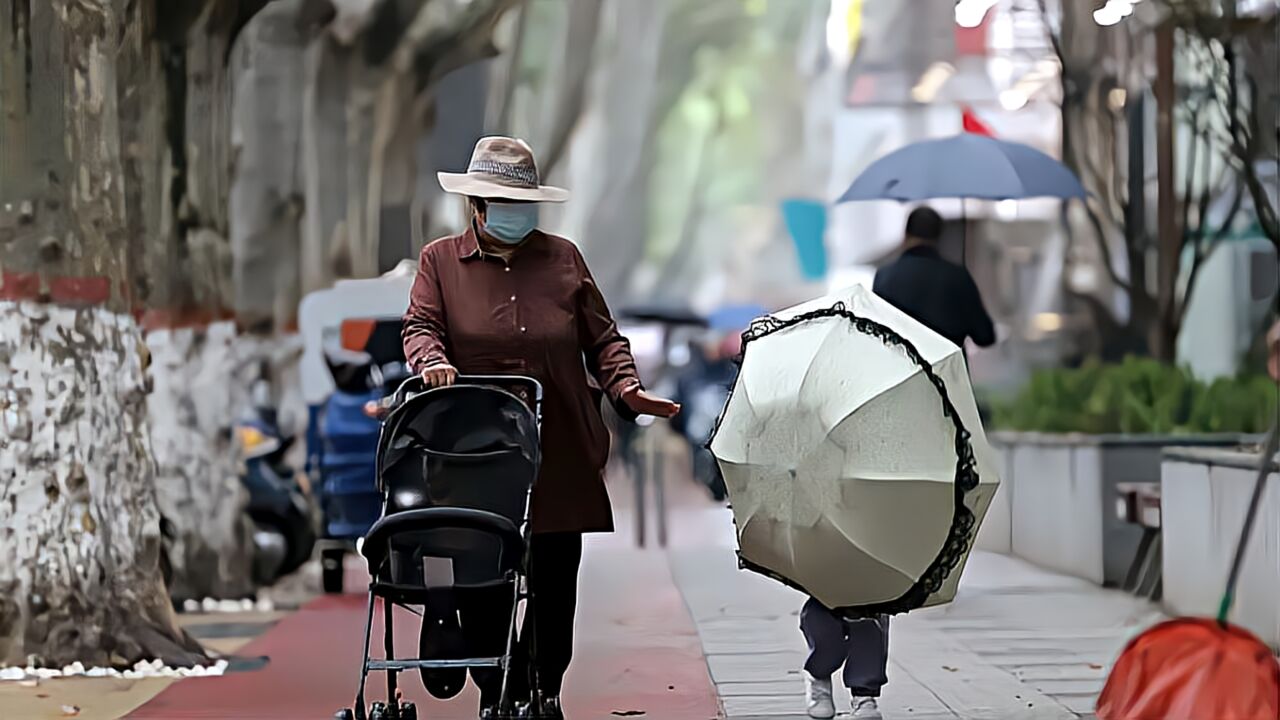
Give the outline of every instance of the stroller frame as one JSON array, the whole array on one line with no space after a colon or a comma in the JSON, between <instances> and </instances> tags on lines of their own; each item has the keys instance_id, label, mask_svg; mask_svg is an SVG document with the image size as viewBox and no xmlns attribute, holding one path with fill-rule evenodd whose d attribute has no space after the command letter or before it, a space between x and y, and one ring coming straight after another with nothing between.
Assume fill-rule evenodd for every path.
<instances>
[{"instance_id":1,"label":"stroller frame","mask_svg":"<svg viewBox=\"0 0 1280 720\"><path fill-rule=\"evenodd\" d=\"M512 586L512 601L504 652L502 656L453 659L394 658L394 610L397 605L420 617L426 617L409 606L424 604L413 601L414 596L397 595L395 588L379 581L384 567L371 567L364 635L361 673L353 710L344 707L335 714L335 720L419 720L414 703L399 701L398 673L423 669L494 668L502 671L500 696L495 720L535 718L541 705L537 681L536 625L533 614L534 599L528 581L531 532L531 499L534 482L524 496L524 524L518 531L523 553L518 570L508 570L502 582ZM383 407L391 411L384 417L378 443L376 474L379 490L384 493L382 519L403 516L406 523L432 513L449 523L439 527L461 527L497 533L485 523L487 512L463 508L431 508L387 514L389 494L382 482L382 460L396 411L412 397L431 391L419 376L404 381ZM528 657L530 702L528 706L514 704L511 696L511 676L521 601L525 602L526 624L530 630ZM515 385L530 389L533 398L519 398L531 406L537 427L541 429L542 385L532 378L522 376L466 375L456 377L456 385L484 386L501 390ZM370 672L385 672L388 703L376 702L366 711L365 691ZM385 660L370 657L375 603L379 598L382 602ZM388 543L396 532L392 530L377 540ZM380 566L390 564L389 552L382 557ZM373 527L359 549L362 555L364 542L376 534Z\"/></svg>"}]
</instances>

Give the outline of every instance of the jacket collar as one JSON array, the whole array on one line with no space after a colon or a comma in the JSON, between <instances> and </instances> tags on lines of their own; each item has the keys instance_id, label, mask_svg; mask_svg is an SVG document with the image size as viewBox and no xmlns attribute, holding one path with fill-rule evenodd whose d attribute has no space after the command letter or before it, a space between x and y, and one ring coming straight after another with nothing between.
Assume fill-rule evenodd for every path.
<instances>
[{"instance_id":1,"label":"jacket collar","mask_svg":"<svg viewBox=\"0 0 1280 720\"><path fill-rule=\"evenodd\" d=\"M922 243L915 243L905 248L901 254L905 255L934 258L941 257L937 247L933 245Z\"/></svg>"}]
</instances>

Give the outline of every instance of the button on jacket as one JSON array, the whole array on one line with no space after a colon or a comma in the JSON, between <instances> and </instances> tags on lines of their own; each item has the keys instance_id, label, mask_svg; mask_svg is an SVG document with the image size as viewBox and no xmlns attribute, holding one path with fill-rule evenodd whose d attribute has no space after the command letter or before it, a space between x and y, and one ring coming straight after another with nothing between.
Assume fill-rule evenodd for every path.
<instances>
[{"instance_id":1,"label":"button on jacket","mask_svg":"<svg viewBox=\"0 0 1280 720\"><path fill-rule=\"evenodd\" d=\"M602 391L625 418L634 419L621 400L623 393L640 383L628 341L621 334L577 247L565 239L535 231L507 261L482 253L473 228L461 234L437 240L423 248L402 329L405 355L414 373L437 362L448 362L462 374L523 374L543 383L542 467L534 493L532 513L535 532L607 532L613 529L611 508L603 477L609 451L609 437L600 410Z\"/></svg>"}]
</instances>

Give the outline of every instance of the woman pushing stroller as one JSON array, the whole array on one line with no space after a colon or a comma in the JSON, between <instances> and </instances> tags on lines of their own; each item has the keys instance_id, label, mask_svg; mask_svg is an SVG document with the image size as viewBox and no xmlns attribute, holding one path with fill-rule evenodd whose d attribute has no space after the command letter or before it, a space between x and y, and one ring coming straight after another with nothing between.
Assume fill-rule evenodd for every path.
<instances>
[{"instance_id":1,"label":"woman pushing stroller","mask_svg":"<svg viewBox=\"0 0 1280 720\"><path fill-rule=\"evenodd\" d=\"M569 241L537 230L539 203L567 201L566 190L541 185L531 149L521 140L491 136L478 142L466 173L439 173L443 190L467 197L470 225L464 232L429 243L422 251L402 334L408 366L432 388L452 384L459 375L528 375L543 384L542 464L533 495L529 585L536 602L538 695L542 697L541 717L563 718L558 695L571 658L582 534L613 531L612 513L603 477L610 444L599 406L604 395L624 419L645 415L673 417L680 406L643 389L628 342L620 333L578 249ZM501 619L510 612L511 597L497 593L489 600L475 600L460 609L461 625L469 643L500 649L506 638ZM501 677L495 670L472 670L472 676L481 691L481 717L499 701ZM529 628L524 627L514 656L527 659ZM519 668L510 675L517 682L529 675ZM530 694L530 688L515 686L515 695Z\"/></svg>"}]
</instances>

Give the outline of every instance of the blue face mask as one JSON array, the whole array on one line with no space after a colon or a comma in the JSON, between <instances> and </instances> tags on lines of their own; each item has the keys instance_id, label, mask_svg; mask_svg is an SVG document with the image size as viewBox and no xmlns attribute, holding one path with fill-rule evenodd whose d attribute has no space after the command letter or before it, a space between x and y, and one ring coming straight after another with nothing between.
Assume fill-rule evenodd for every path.
<instances>
[{"instance_id":1,"label":"blue face mask","mask_svg":"<svg viewBox=\"0 0 1280 720\"><path fill-rule=\"evenodd\" d=\"M498 203L490 202L487 206L483 229L489 235L502 243L514 245L519 243L537 227L539 212L538 203Z\"/></svg>"}]
</instances>

